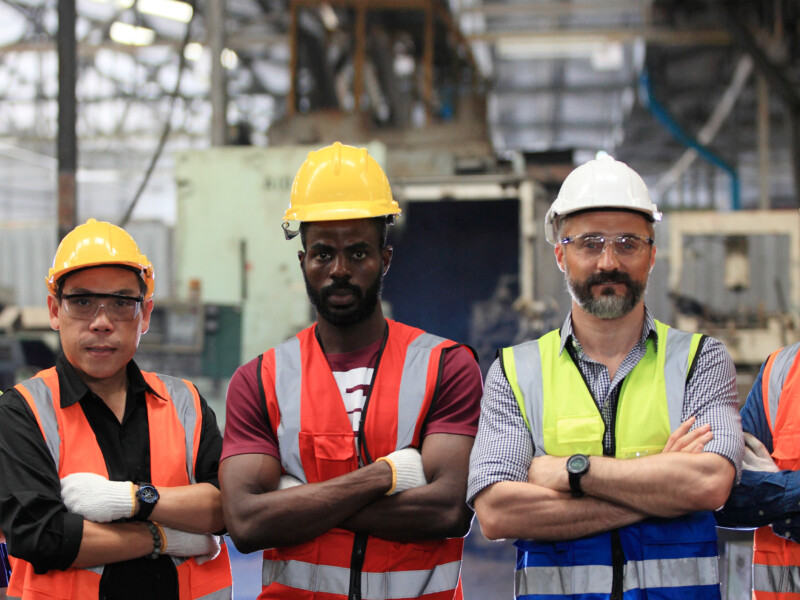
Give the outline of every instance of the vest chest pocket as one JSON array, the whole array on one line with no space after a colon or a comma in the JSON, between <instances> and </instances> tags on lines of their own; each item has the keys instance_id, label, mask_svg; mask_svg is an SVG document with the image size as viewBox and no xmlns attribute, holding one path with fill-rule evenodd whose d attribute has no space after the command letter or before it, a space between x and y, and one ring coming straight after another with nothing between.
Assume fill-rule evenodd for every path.
<instances>
[{"instance_id":1,"label":"vest chest pocket","mask_svg":"<svg viewBox=\"0 0 800 600\"><path fill-rule=\"evenodd\" d=\"M603 455L602 441L605 431L605 426L599 414L590 414L577 416L561 417L556 420L554 434L549 441L545 435L545 446L548 454L559 456L566 456L576 453L581 453L591 455ZM554 443L552 448L548 442Z\"/></svg>"},{"instance_id":2,"label":"vest chest pocket","mask_svg":"<svg viewBox=\"0 0 800 600\"><path fill-rule=\"evenodd\" d=\"M355 470L358 466L355 450L354 434L350 433L329 433L325 434L304 432L300 431L298 440L303 466L309 483L323 481L340 476Z\"/></svg>"},{"instance_id":3,"label":"vest chest pocket","mask_svg":"<svg viewBox=\"0 0 800 600\"><path fill-rule=\"evenodd\" d=\"M794 429L787 430L785 429L776 434L773 441L774 450L772 454L779 468L795 470L800 466L800 430Z\"/></svg>"}]
</instances>

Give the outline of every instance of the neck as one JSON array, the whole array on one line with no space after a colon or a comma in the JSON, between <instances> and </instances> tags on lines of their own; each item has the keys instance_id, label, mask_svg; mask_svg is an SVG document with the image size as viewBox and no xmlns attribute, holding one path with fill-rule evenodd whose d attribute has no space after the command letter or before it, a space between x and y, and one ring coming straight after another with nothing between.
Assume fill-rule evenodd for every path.
<instances>
[{"instance_id":1,"label":"neck","mask_svg":"<svg viewBox=\"0 0 800 600\"><path fill-rule=\"evenodd\" d=\"M127 368L123 368L119 373L107 378L97 379L78 371L78 375L91 391L102 400L121 422L124 415L125 405L127 397L128 385Z\"/></svg>"},{"instance_id":2,"label":"neck","mask_svg":"<svg viewBox=\"0 0 800 600\"><path fill-rule=\"evenodd\" d=\"M357 350L376 342L384 335L386 322L379 304L373 313L365 320L353 326L341 327L334 325L318 315L317 322L317 330L319 338L326 353L343 353Z\"/></svg>"},{"instance_id":3,"label":"neck","mask_svg":"<svg viewBox=\"0 0 800 600\"><path fill-rule=\"evenodd\" d=\"M617 319L601 319L587 313L573 301L572 308L572 322L574 334L578 340L584 353L608 367L610 371L615 372L617 367L641 337L645 314L644 303L640 302L629 314Z\"/></svg>"}]
</instances>

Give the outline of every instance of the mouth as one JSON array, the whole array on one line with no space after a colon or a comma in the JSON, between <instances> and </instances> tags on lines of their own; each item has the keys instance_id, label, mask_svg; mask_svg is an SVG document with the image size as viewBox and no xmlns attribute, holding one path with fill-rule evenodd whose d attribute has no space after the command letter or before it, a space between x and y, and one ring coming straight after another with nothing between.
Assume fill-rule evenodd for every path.
<instances>
[{"instance_id":1,"label":"mouth","mask_svg":"<svg viewBox=\"0 0 800 600\"><path fill-rule=\"evenodd\" d=\"M356 297L354 293L349 291L337 291L328 295L326 299L329 304L335 307L345 307L351 305L355 301Z\"/></svg>"},{"instance_id":2,"label":"mouth","mask_svg":"<svg viewBox=\"0 0 800 600\"><path fill-rule=\"evenodd\" d=\"M99 356L97 357L112 355L116 350L116 348L107 346L88 346L84 348L85 351L94 356Z\"/></svg>"}]
</instances>

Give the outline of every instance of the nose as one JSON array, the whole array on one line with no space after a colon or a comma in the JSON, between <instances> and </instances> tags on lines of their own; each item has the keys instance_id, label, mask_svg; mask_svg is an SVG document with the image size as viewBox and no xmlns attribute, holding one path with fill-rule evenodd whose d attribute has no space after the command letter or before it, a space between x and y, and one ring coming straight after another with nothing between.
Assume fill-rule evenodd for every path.
<instances>
[{"instance_id":1,"label":"nose","mask_svg":"<svg viewBox=\"0 0 800 600\"><path fill-rule=\"evenodd\" d=\"M600 270L615 270L620 266L620 262L613 247L613 243L607 240L599 257L597 265Z\"/></svg>"},{"instance_id":2,"label":"nose","mask_svg":"<svg viewBox=\"0 0 800 600\"><path fill-rule=\"evenodd\" d=\"M337 255L332 261L330 275L333 278L340 278L349 277L350 274L347 262L346 257L342 255Z\"/></svg>"},{"instance_id":3,"label":"nose","mask_svg":"<svg viewBox=\"0 0 800 600\"><path fill-rule=\"evenodd\" d=\"M90 323L90 328L94 330L108 330L113 328L112 321L108 315L104 304L100 304L97 309Z\"/></svg>"}]
</instances>

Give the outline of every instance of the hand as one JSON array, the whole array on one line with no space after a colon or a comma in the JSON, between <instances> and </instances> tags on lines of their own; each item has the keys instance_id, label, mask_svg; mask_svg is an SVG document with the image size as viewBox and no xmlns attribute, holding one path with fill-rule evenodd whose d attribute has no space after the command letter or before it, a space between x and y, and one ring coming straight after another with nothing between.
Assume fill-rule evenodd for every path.
<instances>
[{"instance_id":1,"label":"hand","mask_svg":"<svg viewBox=\"0 0 800 600\"><path fill-rule=\"evenodd\" d=\"M682 423L670 436L661 453L674 452L680 452L697 453L702 452L705 445L713 439L713 432L711 432L710 424L706 424L690 431L690 430L696 419L692 416Z\"/></svg>"},{"instance_id":2,"label":"hand","mask_svg":"<svg viewBox=\"0 0 800 600\"><path fill-rule=\"evenodd\" d=\"M756 471L777 472L780 470L774 462L769 452L761 441L756 437L749 433L745 432L744 436L746 447L742 467L745 470Z\"/></svg>"},{"instance_id":3,"label":"hand","mask_svg":"<svg viewBox=\"0 0 800 600\"><path fill-rule=\"evenodd\" d=\"M528 482L557 491L569 493L570 491L568 475L566 468L566 463L567 457L559 457L547 455L534 457L528 471Z\"/></svg>"},{"instance_id":4,"label":"hand","mask_svg":"<svg viewBox=\"0 0 800 600\"><path fill-rule=\"evenodd\" d=\"M293 476L288 474L285 474L280 477L279 484L277 488L279 490L287 489L293 487L304 484L303 482Z\"/></svg>"},{"instance_id":5,"label":"hand","mask_svg":"<svg viewBox=\"0 0 800 600\"><path fill-rule=\"evenodd\" d=\"M184 557L196 557L198 564L214 559L219 553L221 548L218 536L210 534L201 534L191 533L159 525L159 530L162 536L163 548L163 553L168 555Z\"/></svg>"},{"instance_id":6,"label":"hand","mask_svg":"<svg viewBox=\"0 0 800 600\"><path fill-rule=\"evenodd\" d=\"M64 503L70 512L82 515L85 519L98 523L105 523L134 516L136 504L134 483L127 481L111 481L100 475L92 473L73 473L61 479L61 493Z\"/></svg>"},{"instance_id":7,"label":"hand","mask_svg":"<svg viewBox=\"0 0 800 600\"><path fill-rule=\"evenodd\" d=\"M387 462L391 466L393 473L394 486L389 491L386 495L391 495L398 493L417 487L427 485L427 480L424 473L421 456L420 452L417 449L408 447L391 453L385 457L378 459Z\"/></svg>"}]
</instances>

